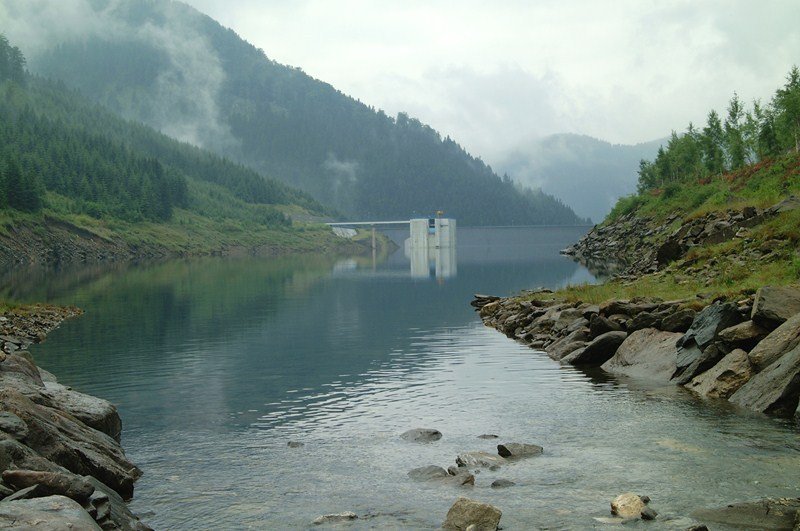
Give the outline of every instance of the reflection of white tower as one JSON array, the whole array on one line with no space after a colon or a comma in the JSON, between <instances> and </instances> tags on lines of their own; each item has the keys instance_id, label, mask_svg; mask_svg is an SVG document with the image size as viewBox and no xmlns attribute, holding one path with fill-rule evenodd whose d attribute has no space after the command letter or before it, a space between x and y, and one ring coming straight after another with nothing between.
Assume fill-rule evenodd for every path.
<instances>
[{"instance_id":1,"label":"reflection of white tower","mask_svg":"<svg viewBox=\"0 0 800 531\"><path fill-rule=\"evenodd\" d=\"M405 243L405 254L410 259L412 277L419 278L426 278L430 276L430 263L435 262L435 277L442 279L456 276L456 223L454 219L440 218L431 218L429 219L416 219L410 220L410 237Z\"/></svg>"}]
</instances>

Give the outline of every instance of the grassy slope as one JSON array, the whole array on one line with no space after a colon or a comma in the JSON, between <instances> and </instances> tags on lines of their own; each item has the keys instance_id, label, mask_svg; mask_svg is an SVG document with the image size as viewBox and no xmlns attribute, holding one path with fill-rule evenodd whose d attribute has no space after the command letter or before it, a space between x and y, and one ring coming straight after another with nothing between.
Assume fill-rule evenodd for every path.
<instances>
[{"instance_id":1,"label":"grassy slope","mask_svg":"<svg viewBox=\"0 0 800 531\"><path fill-rule=\"evenodd\" d=\"M666 300L689 298L701 294L707 297L725 296L732 299L752 292L760 286L794 284L800 282L800 209L782 213L751 229L745 238L735 238L719 244L693 248L685 257L661 271L631 280L613 280L602 284L571 286L559 291L557 295L568 300L599 302L615 298L628 299L641 296L659 297ZM733 173L702 181L621 199L603 224L611 224L622 215L633 212L638 216L650 218L649 226L655 230L650 238L655 244L676 230L682 222L716 212L741 209L748 206L766 208L793 194L800 195L800 154L792 153L777 159L763 161ZM772 250L768 259L742 259L754 250L766 246ZM680 217L667 225L663 224L669 216L677 213Z\"/></svg>"}]
</instances>

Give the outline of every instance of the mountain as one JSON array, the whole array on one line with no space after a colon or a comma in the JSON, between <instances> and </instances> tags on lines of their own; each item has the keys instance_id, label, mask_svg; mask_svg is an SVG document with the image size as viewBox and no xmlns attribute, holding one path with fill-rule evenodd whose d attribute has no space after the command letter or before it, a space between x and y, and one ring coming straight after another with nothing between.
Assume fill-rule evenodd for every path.
<instances>
[{"instance_id":1,"label":"mountain","mask_svg":"<svg viewBox=\"0 0 800 531\"><path fill-rule=\"evenodd\" d=\"M127 121L63 85L25 73L25 56L0 33L0 262L23 260L83 260L82 253L133 257L172 254L202 254L240 247L277 253L289 250L326 250L341 244L325 227L294 224L292 218L307 219L331 214L307 194L265 177L249 168L199 148L170 138L143 124Z\"/></svg>"},{"instance_id":2,"label":"mountain","mask_svg":"<svg viewBox=\"0 0 800 531\"><path fill-rule=\"evenodd\" d=\"M654 158L659 147L667 142L667 138L633 145L613 144L587 136L572 134L559 134L545 137L523 147L516 149L501 157L497 168L512 176L514 180L526 186L539 187L544 191L560 198L572 207L579 216L588 217L597 222L606 216L619 198L635 192L640 160Z\"/></svg>"},{"instance_id":3,"label":"mountain","mask_svg":"<svg viewBox=\"0 0 800 531\"><path fill-rule=\"evenodd\" d=\"M353 218L381 219L426 216L440 209L464 224L570 224L584 222L560 200L536 190L526 190L499 175L452 140L404 113L392 118L305 74L301 69L279 64L231 31L187 5L167 0L77 0L67 3L54 0L32 3L21 0L8 0L12 35L18 34L20 46L29 54L31 71L62 81L123 116L146 123L171 136L211 150L306 191L325 204ZM62 24L61 18L81 21L76 24Z\"/></svg>"}]
</instances>

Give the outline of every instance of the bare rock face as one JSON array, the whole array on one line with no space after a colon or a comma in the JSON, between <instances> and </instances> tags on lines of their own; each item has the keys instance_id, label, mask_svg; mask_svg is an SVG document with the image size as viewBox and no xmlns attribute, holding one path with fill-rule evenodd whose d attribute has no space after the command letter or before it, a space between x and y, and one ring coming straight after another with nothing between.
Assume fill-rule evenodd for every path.
<instances>
[{"instance_id":1,"label":"bare rock face","mask_svg":"<svg viewBox=\"0 0 800 531\"><path fill-rule=\"evenodd\" d=\"M752 378L730 397L730 401L753 410L766 413L787 416L795 415L800 399L800 344L792 350L784 354L771 364Z\"/></svg>"},{"instance_id":2,"label":"bare rock face","mask_svg":"<svg viewBox=\"0 0 800 531\"><path fill-rule=\"evenodd\" d=\"M676 369L676 360L677 352L676 341L683 335L679 333L665 332L650 328L646 328L631 333L620 346L614 356L600 367L604 370L611 373L622 374L634 377L668 382Z\"/></svg>"},{"instance_id":3,"label":"bare rock face","mask_svg":"<svg viewBox=\"0 0 800 531\"><path fill-rule=\"evenodd\" d=\"M783 354L791 350L800 343L800 312L787 320L756 345L749 353L749 359L758 372L762 370L771 364Z\"/></svg>"},{"instance_id":4,"label":"bare rock face","mask_svg":"<svg viewBox=\"0 0 800 531\"><path fill-rule=\"evenodd\" d=\"M707 371L694 378L686 387L702 396L709 398L728 398L751 379L754 372L747 353L743 350L737 349L727 355L713 367Z\"/></svg>"},{"instance_id":5,"label":"bare rock face","mask_svg":"<svg viewBox=\"0 0 800 531\"><path fill-rule=\"evenodd\" d=\"M787 286L767 286L759 289L756 294L751 315L752 320L767 328L774 328L778 326L794 315L800 313L800 289Z\"/></svg>"},{"instance_id":6,"label":"bare rock face","mask_svg":"<svg viewBox=\"0 0 800 531\"><path fill-rule=\"evenodd\" d=\"M41 456L57 464L78 475L92 475L115 490L124 498L132 497L134 483L141 475L141 471L127 459L120 445L113 439L105 434L87 426L68 413L52 408L36 404L30 399L15 390L8 388L0 392L0 411L10 412L24 421L28 428L28 433L22 442Z\"/></svg>"},{"instance_id":7,"label":"bare rock face","mask_svg":"<svg viewBox=\"0 0 800 531\"><path fill-rule=\"evenodd\" d=\"M453 505L448 512L445 520L441 527L444 529L466 530L469 528L476 531L495 531L498 527L502 513L498 508L491 505L472 500L461 496Z\"/></svg>"},{"instance_id":8,"label":"bare rock face","mask_svg":"<svg viewBox=\"0 0 800 531\"><path fill-rule=\"evenodd\" d=\"M45 531L80 530L97 530L101 529L89 514L76 502L64 496L49 496L37 498L0 503L0 528L33 529Z\"/></svg>"}]
</instances>

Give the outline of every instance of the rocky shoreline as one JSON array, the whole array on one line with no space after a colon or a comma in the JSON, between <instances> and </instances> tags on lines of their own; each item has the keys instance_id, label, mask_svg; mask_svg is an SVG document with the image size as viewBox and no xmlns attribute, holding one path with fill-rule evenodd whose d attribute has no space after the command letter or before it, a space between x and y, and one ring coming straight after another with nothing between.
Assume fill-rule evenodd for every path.
<instances>
[{"instance_id":1,"label":"rocky shoreline","mask_svg":"<svg viewBox=\"0 0 800 531\"><path fill-rule=\"evenodd\" d=\"M706 398L726 399L739 406L755 411L779 416L800 418L800 287L763 287L753 296L736 301L695 299L672 301L644 298L632 300L611 300L599 305L577 302L564 302L547 290L531 293L530 300L477 295L473 303L485 324L563 364L601 368L610 373L646 379L659 383L682 385Z\"/></svg>"},{"instance_id":2,"label":"rocky shoreline","mask_svg":"<svg viewBox=\"0 0 800 531\"><path fill-rule=\"evenodd\" d=\"M0 528L73 529L113 529L143 531L151 529L130 512L125 502L133 496L134 484L142 472L127 459L120 444L121 420L115 407L107 401L77 392L58 383L53 375L36 366L27 348L30 344L40 342L64 320L81 314L80 309L41 305L11 309L0 316L0 473Z\"/></svg>"}]
</instances>

